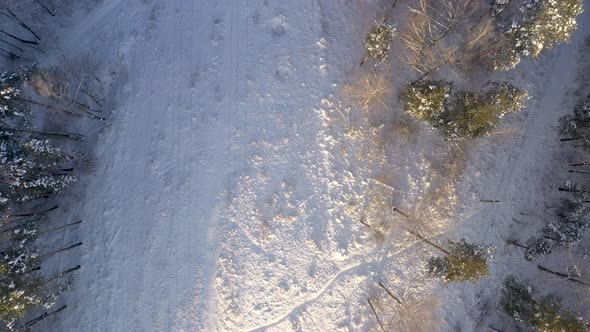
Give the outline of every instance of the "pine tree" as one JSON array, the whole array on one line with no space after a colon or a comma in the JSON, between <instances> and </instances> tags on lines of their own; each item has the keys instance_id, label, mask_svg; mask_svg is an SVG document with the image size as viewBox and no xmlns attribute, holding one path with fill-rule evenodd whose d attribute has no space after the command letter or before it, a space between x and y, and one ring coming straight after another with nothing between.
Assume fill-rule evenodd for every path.
<instances>
[{"instance_id":1,"label":"pine tree","mask_svg":"<svg viewBox=\"0 0 590 332\"><path fill-rule=\"evenodd\" d=\"M504 311L516 320L544 332L586 332L590 331L587 323L567 310L563 309L559 299L550 295L543 297L539 300L535 300L534 296L537 291L528 283L518 279L513 276L508 276L504 282L500 300L500 305Z\"/></svg>"},{"instance_id":2,"label":"pine tree","mask_svg":"<svg viewBox=\"0 0 590 332\"><path fill-rule=\"evenodd\" d=\"M446 282L463 281L476 281L489 275L488 263L491 253L491 248L468 243L464 239L459 242L448 241L448 253L443 257L432 257L427 263L427 270L430 275L436 278L440 278Z\"/></svg>"},{"instance_id":3,"label":"pine tree","mask_svg":"<svg viewBox=\"0 0 590 332\"><path fill-rule=\"evenodd\" d=\"M402 96L405 111L413 117L419 120L428 122L432 124L438 122L445 111L445 105L450 95L452 88L452 84L444 81L421 81L408 85Z\"/></svg>"},{"instance_id":4,"label":"pine tree","mask_svg":"<svg viewBox=\"0 0 590 332\"><path fill-rule=\"evenodd\" d=\"M518 112L523 108L528 97L527 92L507 83L497 83L485 93L480 93L460 91L452 93L452 85L446 82L426 81L421 81L408 86L402 96L403 101L406 112L415 118L429 123L434 127L439 128L446 137L450 139L476 138L489 134L498 124L501 118L506 114Z\"/></svg>"},{"instance_id":5,"label":"pine tree","mask_svg":"<svg viewBox=\"0 0 590 332\"><path fill-rule=\"evenodd\" d=\"M583 146L588 147L590 146L590 95L577 104L574 108L573 114L564 115L560 120L560 127L559 125L560 134L565 136L567 140L581 140Z\"/></svg>"},{"instance_id":6,"label":"pine tree","mask_svg":"<svg viewBox=\"0 0 590 332\"><path fill-rule=\"evenodd\" d=\"M587 213L587 210L580 201L575 201L567 199L563 199L558 218L547 225L543 230L544 234L548 237L555 240L558 245L571 245L581 240L583 234L588 226L586 221L584 219Z\"/></svg>"},{"instance_id":7,"label":"pine tree","mask_svg":"<svg viewBox=\"0 0 590 332\"><path fill-rule=\"evenodd\" d=\"M528 96L526 91L517 88L507 83L503 83L497 85L486 93L480 94L472 92L461 92L455 95L451 106L443 118L441 125L442 130L448 137L453 139L482 137L490 133L498 124L500 120L505 114L518 112L524 107L524 103Z\"/></svg>"},{"instance_id":8,"label":"pine tree","mask_svg":"<svg viewBox=\"0 0 590 332\"><path fill-rule=\"evenodd\" d=\"M30 279L17 277L9 278L2 276L0 279L0 320L6 323L8 327L11 327L17 319L23 318L28 311L34 308L44 306L46 303L45 299L41 291L37 288L36 281Z\"/></svg>"},{"instance_id":9,"label":"pine tree","mask_svg":"<svg viewBox=\"0 0 590 332\"><path fill-rule=\"evenodd\" d=\"M557 44L569 41L571 35L577 26L576 17L583 12L583 0L531 0L522 7L523 17L521 21L513 21L509 28L500 38L497 48L492 57L492 67L497 70L508 70L514 68L520 61L522 57L530 56L538 57L542 50L553 48Z\"/></svg>"},{"instance_id":10,"label":"pine tree","mask_svg":"<svg viewBox=\"0 0 590 332\"><path fill-rule=\"evenodd\" d=\"M538 307L538 311L535 318L533 326L544 332L561 332L565 331L570 332L585 332L590 331L587 323L583 321L581 317L577 317L569 311L563 309L559 300L552 296L545 296L539 302Z\"/></svg>"},{"instance_id":11,"label":"pine tree","mask_svg":"<svg viewBox=\"0 0 590 332\"><path fill-rule=\"evenodd\" d=\"M16 117L23 119L29 114L28 108L24 107L23 103L18 100L21 94L21 88L23 80L26 76L27 70L21 70L10 73L6 72L0 74L0 115L3 121L6 121Z\"/></svg>"},{"instance_id":12,"label":"pine tree","mask_svg":"<svg viewBox=\"0 0 590 332\"><path fill-rule=\"evenodd\" d=\"M24 202L60 193L72 183L77 180L74 176L58 174L54 172L61 163L72 159L57 148L52 147L49 141L30 140L24 144L16 137L5 132L0 134L0 191L3 197L9 197L16 202Z\"/></svg>"},{"instance_id":13,"label":"pine tree","mask_svg":"<svg viewBox=\"0 0 590 332\"><path fill-rule=\"evenodd\" d=\"M500 299L500 305L505 312L516 320L531 325L534 320L537 313L536 301L533 299L534 289L531 285L510 275L504 280L504 281Z\"/></svg>"},{"instance_id":14,"label":"pine tree","mask_svg":"<svg viewBox=\"0 0 590 332\"><path fill-rule=\"evenodd\" d=\"M555 245L555 241L548 239L544 237L538 238L532 237L527 240L526 245L525 254L525 258L530 261L539 256L551 254L552 250Z\"/></svg>"},{"instance_id":15,"label":"pine tree","mask_svg":"<svg viewBox=\"0 0 590 332\"><path fill-rule=\"evenodd\" d=\"M391 47L391 42L395 36L396 30L393 24L386 23L380 23L373 27L367 38L365 42L365 47L367 51L367 55L360 64L363 65L370 57L376 60L378 64L382 63L387 61L389 51Z\"/></svg>"}]
</instances>

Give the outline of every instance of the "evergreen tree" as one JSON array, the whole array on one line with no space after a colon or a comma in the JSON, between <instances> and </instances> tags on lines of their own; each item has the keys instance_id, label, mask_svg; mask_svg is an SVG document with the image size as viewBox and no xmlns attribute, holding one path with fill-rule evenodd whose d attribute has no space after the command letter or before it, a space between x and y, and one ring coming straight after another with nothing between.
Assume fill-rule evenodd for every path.
<instances>
[{"instance_id":1,"label":"evergreen tree","mask_svg":"<svg viewBox=\"0 0 590 332\"><path fill-rule=\"evenodd\" d=\"M590 331L587 323L567 310L563 309L559 300L552 296L546 296L537 301L534 297L536 290L528 283L518 279L513 276L508 276L504 282L500 300L500 305L505 312L516 320L543 332L586 332Z\"/></svg>"},{"instance_id":2,"label":"evergreen tree","mask_svg":"<svg viewBox=\"0 0 590 332\"><path fill-rule=\"evenodd\" d=\"M365 42L365 47L367 51L367 55L360 64L362 65L369 59L367 58L372 58L376 60L378 64L385 62L388 58L388 54L391 47L391 43L395 35L396 29L392 24L384 23L380 23L373 27L367 38Z\"/></svg>"},{"instance_id":3,"label":"evergreen tree","mask_svg":"<svg viewBox=\"0 0 590 332\"><path fill-rule=\"evenodd\" d=\"M422 81L410 85L403 94L402 98L406 112L415 118L425 121L438 128L450 139L459 139L480 137L490 133L498 124L500 120L505 114L518 112L523 108L528 95L525 91L507 83L496 84L485 93L478 93L461 91L451 94L451 84L446 82Z\"/></svg>"},{"instance_id":4,"label":"evergreen tree","mask_svg":"<svg viewBox=\"0 0 590 332\"><path fill-rule=\"evenodd\" d=\"M30 279L17 277L8 277L2 276L0 279L0 320L6 323L8 327L12 327L17 319L23 318L28 311L36 307L46 306L46 301L38 287L36 281Z\"/></svg>"},{"instance_id":5,"label":"evergreen tree","mask_svg":"<svg viewBox=\"0 0 590 332\"><path fill-rule=\"evenodd\" d=\"M432 124L438 122L445 111L445 105L450 95L452 87L452 84L444 81L421 81L408 85L402 96L402 101L406 112L413 117L419 120L428 122Z\"/></svg>"},{"instance_id":6,"label":"evergreen tree","mask_svg":"<svg viewBox=\"0 0 590 332\"><path fill-rule=\"evenodd\" d=\"M555 244L555 241L548 239L544 237L538 238L532 237L527 240L526 245L525 254L525 258L530 261L539 256L546 255L550 254Z\"/></svg>"},{"instance_id":7,"label":"evergreen tree","mask_svg":"<svg viewBox=\"0 0 590 332\"><path fill-rule=\"evenodd\" d=\"M564 115L560 120L560 134L564 135L568 138L581 138L586 146L590 146L590 95L575 106L573 114Z\"/></svg>"},{"instance_id":8,"label":"evergreen tree","mask_svg":"<svg viewBox=\"0 0 590 332\"><path fill-rule=\"evenodd\" d=\"M573 201L565 198L562 202L558 219L548 224L543 230L544 234L548 237L555 239L558 245L570 245L580 241L583 234L587 227L587 222L583 219L587 213L587 210L580 201Z\"/></svg>"},{"instance_id":9,"label":"evergreen tree","mask_svg":"<svg viewBox=\"0 0 590 332\"><path fill-rule=\"evenodd\" d=\"M543 49L551 49L557 44L569 41L571 35L577 26L576 17L583 12L583 0L530 0L520 9L524 17L519 21L513 20L506 32L499 38L498 46L492 57L493 68L497 70L508 70L514 68L520 61L522 57L530 56L538 57Z\"/></svg>"},{"instance_id":10,"label":"evergreen tree","mask_svg":"<svg viewBox=\"0 0 590 332\"><path fill-rule=\"evenodd\" d=\"M8 197L17 202L24 202L62 192L66 188L77 179L72 176L60 174L55 172L60 163L72 159L57 148L52 147L48 141L31 140L23 144L18 138L11 134L4 132L4 136L0 134L0 191L3 197Z\"/></svg>"},{"instance_id":11,"label":"evergreen tree","mask_svg":"<svg viewBox=\"0 0 590 332\"><path fill-rule=\"evenodd\" d=\"M531 285L510 275L504 280L504 281L500 299L500 305L505 312L516 320L531 325L534 320L537 313L536 301L533 299L534 289Z\"/></svg>"},{"instance_id":12,"label":"evergreen tree","mask_svg":"<svg viewBox=\"0 0 590 332\"><path fill-rule=\"evenodd\" d=\"M443 257L432 257L427 263L427 270L430 275L436 278L440 278L446 282L461 281L476 281L489 275L488 263L491 253L491 248L468 243L464 239L459 242L448 241L448 253Z\"/></svg>"},{"instance_id":13,"label":"evergreen tree","mask_svg":"<svg viewBox=\"0 0 590 332\"><path fill-rule=\"evenodd\" d=\"M441 123L441 127L443 131L448 137L453 139L482 137L490 133L498 124L500 120L505 114L518 112L524 107L524 103L528 96L526 91L517 88L507 83L503 83L497 85L484 94L480 94L471 92L461 92L455 95L452 105L445 114Z\"/></svg>"}]
</instances>

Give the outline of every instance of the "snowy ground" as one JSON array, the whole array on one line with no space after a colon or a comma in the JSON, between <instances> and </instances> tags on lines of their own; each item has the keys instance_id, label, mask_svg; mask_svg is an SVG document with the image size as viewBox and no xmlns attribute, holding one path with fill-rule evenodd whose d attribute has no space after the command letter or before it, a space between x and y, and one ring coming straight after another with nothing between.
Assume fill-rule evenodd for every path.
<instances>
[{"instance_id":1,"label":"snowy ground","mask_svg":"<svg viewBox=\"0 0 590 332\"><path fill-rule=\"evenodd\" d=\"M363 41L373 21L379 19L387 1L263 0L105 0L90 12L73 18L60 34L60 49L74 57L91 55L103 70L101 76L113 81L111 124L97 141L95 174L86 178L83 199L72 206L84 221L79 233L84 242L80 271L71 290L63 297L69 311L37 327L47 331L363 331L380 329L366 299L371 299L383 321L393 327L397 307L378 285L379 281L416 308L423 322L434 321L432 331L484 331L488 323L501 320L493 312L501 280L516 267L525 276L536 272L516 251L503 245L505 239L521 231L510 219L525 207L542 209L548 176L543 176L555 162L557 119L576 102L567 92L575 90L578 53L590 28L590 11L583 14L572 44L562 46L538 62L526 62L508 77L529 89L533 98L524 116L508 119L507 127L519 129L514 133L481 140L457 151L447 148L434 132L418 125L407 143L396 132L394 123L404 116L397 107L385 113L363 111L352 106L342 93L344 86L370 70L357 66L363 57ZM431 252L404 232L406 227L417 228L439 241L464 237L474 242L497 245L490 278L479 284L442 285L423 278L423 261ZM427 222L411 226L390 208L395 206ZM500 199L501 204L480 204L479 199ZM392 79L403 83L394 64Z\"/></svg>"}]
</instances>

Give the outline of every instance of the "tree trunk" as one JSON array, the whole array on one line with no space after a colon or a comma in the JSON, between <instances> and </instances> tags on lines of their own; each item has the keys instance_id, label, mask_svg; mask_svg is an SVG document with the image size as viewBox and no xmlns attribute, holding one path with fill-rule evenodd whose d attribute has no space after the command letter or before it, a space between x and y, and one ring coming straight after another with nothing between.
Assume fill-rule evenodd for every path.
<instances>
[{"instance_id":1,"label":"tree trunk","mask_svg":"<svg viewBox=\"0 0 590 332\"><path fill-rule=\"evenodd\" d=\"M46 285L48 283L54 280L62 277L68 274L80 269L81 267L82 266L78 265L74 267L59 273L50 278L43 282L40 286Z\"/></svg>"},{"instance_id":2,"label":"tree trunk","mask_svg":"<svg viewBox=\"0 0 590 332\"><path fill-rule=\"evenodd\" d=\"M6 57L10 59L16 59L20 58L19 56L9 51L5 50L2 48L0 48L0 51L6 54Z\"/></svg>"},{"instance_id":3,"label":"tree trunk","mask_svg":"<svg viewBox=\"0 0 590 332\"><path fill-rule=\"evenodd\" d=\"M379 282L379 286L383 288L387 293L387 294L395 300L398 304L403 305L403 302L399 299L390 291L381 283L383 282Z\"/></svg>"},{"instance_id":4,"label":"tree trunk","mask_svg":"<svg viewBox=\"0 0 590 332\"><path fill-rule=\"evenodd\" d=\"M372 230L372 228L369 224L364 221L364 217L361 217L359 221L360 221L360 223L367 227L371 228Z\"/></svg>"},{"instance_id":5,"label":"tree trunk","mask_svg":"<svg viewBox=\"0 0 590 332\"><path fill-rule=\"evenodd\" d=\"M569 166L576 167L581 166L590 165L590 161L583 161L585 162L574 163L570 163Z\"/></svg>"},{"instance_id":6,"label":"tree trunk","mask_svg":"<svg viewBox=\"0 0 590 332\"><path fill-rule=\"evenodd\" d=\"M568 173L577 173L581 174L590 175L590 172L579 171L575 170L568 170Z\"/></svg>"},{"instance_id":7,"label":"tree trunk","mask_svg":"<svg viewBox=\"0 0 590 332\"><path fill-rule=\"evenodd\" d=\"M417 237L424 242L430 245L444 253L448 255L452 255L450 252L438 245L432 242L415 232L410 230L407 230L409 233Z\"/></svg>"},{"instance_id":8,"label":"tree trunk","mask_svg":"<svg viewBox=\"0 0 590 332\"><path fill-rule=\"evenodd\" d=\"M36 2L46 11L52 16L55 16L55 14L51 11L49 7L48 7L44 4L40 1L42 0L35 0L35 2Z\"/></svg>"},{"instance_id":9,"label":"tree trunk","mask_svg":"<svg viewBox=\"0 0 590 332\"><path fill-rule=\"evenodd\" d=\"M17 214L9 215L9 217L24 217L35 216L41 214L45 214L52 211L57 209L60 206L56 205L48 209L37 212L31 213L21 214Z\"/></svg>"},{"instance_id":10,"label":"tree trunk","mask_svg":"<svg viewBox=\"0 0 590 332\"><path fill-rule=\"evenodd\" d=\"M17 49L21 52L24 52L24 49L21 48L16 45L4 40L5 39L0 38L0 42L4 43Z\"/></svg>"},{"instance_id":11,"label":"tree trunk","mask_svg":"<svg viewBox=\"0 0 590 332\"><path fill-rule=\"evenodd\" d=\"M23 129L10 128L6 128L6 130L17 132L26 133L30 133L35 134L52 137L57 137L66 138L77 141L81 140L84 136L78 134L70 133L62 133L48 132L31 130Z\"/></svg>"},{"instance_id":12,"label":"tree trunk","mask_svg":"<svg viewBox=\"0 0 590 332\"><path fill-rule=\"evenodd\" d=\"M43 255L38 258L41 260L43 260L50 257L54 255L68 250L82 245L84 243L80 242L75 244L74 244L57 250Z\"/></svg>"},{"instance_id":13,"label":"tree trunk","mask_svg":"<svg viewBox=\"0 0 590 332\"><path fill-rule=\"evenodd\" d=\"M16 22L22 27L33 34L33 35L37 40L41 40L41 38L27 25L21 20L8 8L6 8L6 9L10 15L7 14L2 11L0 11L0 13L1 13L10 18L14 21Z\"/></svg>"},{"instance_id":14,"label":"tree trunk","mask_svg":"<svg viewBox=\"0 0 590 332\"><path fill-rule=\"evenodd\" d=\"M36 267L24 272L24 274L26 274L41 270L41 266L38 266Z\"/></svg>"},{"instance_id":15,"label":"tree trunk","mask_svg":"<svg viewBox=\"0 0 590 332\"><path fill-rule=\"evenodd\" d=\"M82 221L77 221L72 223L71 223L55 228L51 229L41 232L39 232L39 235L47 234L47 233L59 230L66 228L70 226L77 225L82 223Z\"/></svg>"},{"instance_id":16,"label":"tree trunk","mask_svg":"<svg viewBox=\"0 0 590 332\"><path fill-rule=\"evenodd\" d=\"M363 66L369 58L369 57L367 54L362 60L360 63L360 66Z\"/></svg>"},{"instance_id":17,"label":"tree trunk","mask_svg":"<svg viewBox=\"0 0 590 332\"><path fill-rule=\"evenodd\" d=\"M558 191L569 192L576 193L581 191L579 190L569 188L560 187L559 186Z\"/></svg>"},{"instance_id":18,"label":"tree trunk","mask_svg":"<svg viewBox=\"0 0 590 332\"><path fill-rule=\"evenodd\" d=\"M563 142L568 141L573 141L582 139L584 137L574 137L572 138L563 138L559 140Z\"/></svg>"},{"instance_id":19,"label":"tree trunk","mask_svg":"<svg viewBox=\"0 0 590 332\"><path fill-rule=\"evenodd\" d=\"M65 110L57 108L49 104L29 99L19 97L15 97L14 99L20 101L31 104L43 107L44 108L54 111L61 112L70 115L72 113Z\"/></svg>"},{"instance_id":20,"label":"tree trunk","mask_svg":"<svg viewBox=\"0 0 590 332\"><path fill-rule=\"evenodd\" d=\"M18 37L7 32L3 30L0 30L0 33L2 33L12 38L21 42L22 43L32 45L38 45L38 42L34 41L26 40Z\"/></svg>"},{"instance_id":21,"label":"tree trunk","mask_svg":"<svg viewBox=\"0 0 590 332\"><path fill-rule=\"evenodd\" d=\"M410 219L412 218L407 214L403 212L396 207L393 207L393 211L398 213L405 217L405 218Z\"/></svg>"},{"instance_id":22,"label":"tree trunk","mask_svg":"<svg viewBox=\"0 0 590 332\"><path fill-rule=\"evenodd\" d=\"M559 272L554 271L540 265L537 265L537 268L541 271L546 272L571 282L587 286L590 286L590 284L587 283L575 278L571 277L567 274L566 274Z\"/></svg>"},{"instance_id":23,"label":"tree trunk","mask_svg":"<svg viewBox=\"0 0 590 332\"><path fill-rule=\"evenodd\" d=\"M27 329L32 327L43 320L64 310L67 308L67 305L63 305L63 306L51 312L46 312L36 318L33 319L25 323L25 328L27 328Z\"/></svg>"},{"instance_id":24,"label":"tree trunk","mask_svg":"<svg viewBox=\"0 0 590 332\"><path fill-rule=\"evenodd\" d=\"M367 299L368 302L370 307L374 314L377 320L377 321L383 332L386 332L386 330L383 325L373 305L370 300L371 299Z\"/></svg>"},{"instance_id":25,"label":"tree trunk","mask_svg":"<svg viewBox=\"0 0 590 332\"><path fill-rule=\"evenodd\" d=\"M42 107L52 111L59 112L72 116L76 115L74 112L55 107L55 106L45 103L29 99L17 97L13 99L20 101L28 103ZM104 121L106 121L106 119L99 116L95 115L88 111L84 112L80 112L81 114L89 117L92 118Z\"/></svg>"},{"instance_id":26,"label":"tree trunk","mask_svg":"<svg viewBox=\"0 0 590 332\"><path fill-rule=\"evenodd\" d=\"M4 226L14 225L4 229L0 231L0 234L4 234L8 232L16 229L22 226L23 223L27 222L28 217L36 216L39 215L44 214L57 208L57 206L55 206L55 207L35 214L31 214L21 215L20 219L14 220L9 222L5 225Z\"/></svg>"},{"instance_id":27,"label":"tree trunk","mask_svg":"<svg viewBox=\"0 0 590 332\"><path fill-rule=\"evenodd\" d=\"M525 249L529 249L529 248L521 244L520 244L514 240L507 240L506 243L519 247Z\"/></svg>"}]
</instances>

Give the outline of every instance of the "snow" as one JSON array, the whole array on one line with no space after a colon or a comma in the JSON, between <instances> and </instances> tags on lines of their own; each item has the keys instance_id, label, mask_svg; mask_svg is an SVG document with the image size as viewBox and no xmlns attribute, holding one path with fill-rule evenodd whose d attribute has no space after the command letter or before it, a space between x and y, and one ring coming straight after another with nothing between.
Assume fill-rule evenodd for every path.
<instances>
[{"instance_id":1,"label":"snow","mask_svg":"<svg viewBox=\"0 0 590 332\"><path fill-rule=\"evenodd\" d=\"M55 263L63 267L81 263L72 288L59 300L69 305L67 311L34 328L45 331L345 331L366 331L380 328L366 300L373 302L382 320L389 324L400 307L377 285L381 282L410 306L433 312L433 331L479 331L499 319L493 311L502 281L509 272L524 276L536 273L520 252L503 244L515 232L525 240L533 231L515 226L511 219L525 209L543 209L548 180L557 163L557 120L577 102L570 94L577 76L577 57L589 28L589 12L582 14L571 44L559 46L540 60L524 60L515 73L499 74L528 89L533 98L524 115L506 117L506 128L521 128L512 134L493 136L456 149L441 140L436 132L408 119L415 133L405 142L394 126L407 118L396 103L394 109L368 110L353 106L343 93L344 86L370 70L371 62L359 68L365 37L385 6L382 1L273 1L105 0L89 12L79 12L61 29L58 49L72 58L92 57L101 69L100 78L113 85L108 89L109 104L114 106L107 126L96 141L94 174L82 178L81 194L68 208L84 221L77 232L83 241L81 257L69 255ZM425 277L424 264L433 252L405 230L416 229L441 244L450 239L496 246L490 276L482 282L445 285ZM394 60L393 86L403 86L407 74ZM420 221L410 221L392 208L410 214ZM42 64L60 64L61 59L49 57ZM499 204L481 203L479 199L496 199ZM397 9L408 4L400 0Z\"/></svg>"}]
</instances>

